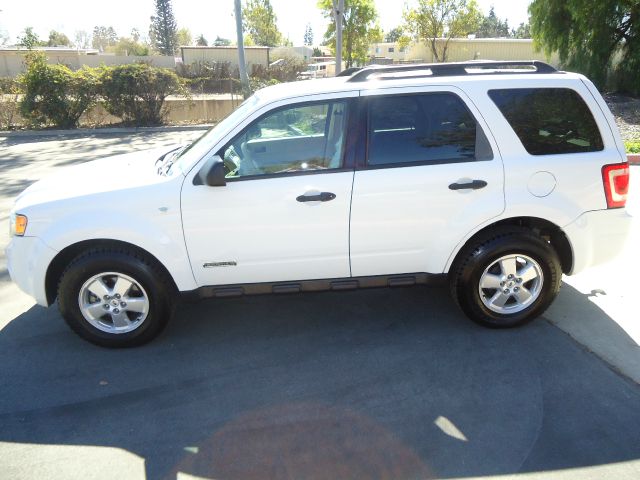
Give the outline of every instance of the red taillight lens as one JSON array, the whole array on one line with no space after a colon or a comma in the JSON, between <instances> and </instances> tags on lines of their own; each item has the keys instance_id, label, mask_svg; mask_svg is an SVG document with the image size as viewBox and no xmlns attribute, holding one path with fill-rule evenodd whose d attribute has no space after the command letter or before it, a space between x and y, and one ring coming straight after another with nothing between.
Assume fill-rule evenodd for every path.
<instances>
[{"instance_id":1,"label":"red taillight lens","mask_svg":"<svg viewBox=\"0 0 640 480\"><path fill-rule=\"evenodd\" d=\"M620 208L625 206L628 194L630 173L628 163L605 165L602 169L603 180L607 204L608 208Z\"/></svg>"}]
</instances>

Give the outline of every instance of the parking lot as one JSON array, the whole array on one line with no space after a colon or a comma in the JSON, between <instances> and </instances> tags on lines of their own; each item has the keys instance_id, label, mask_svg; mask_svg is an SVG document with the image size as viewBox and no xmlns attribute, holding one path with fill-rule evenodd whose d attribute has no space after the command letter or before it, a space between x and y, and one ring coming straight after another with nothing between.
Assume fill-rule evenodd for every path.
<instances>
[{"instance_id":1,"label":"parking lot","mask_svg":"<svg viewBox=\"0 0 640 480\"><path fill-rule=\"evenodd\" d=\"M105 350L82 341L69 330L55 309L36 306L9 281L3 255L0 265L0 478L23 479L117 478L316 479L502 478L631 479L640 478L640 334L634 297L638 282L640 227L636 221L632 240L619 260L572 278L566 278L557 302L540 320L518 330L494 331L475 326L458 311L444 289L423 287L211 300L181 307L166 333L148 346L126 350ZM65 137L0 137L0 225L2 250L8 241L7 217L13 197L32 182L58 168L110 154L186 141L200 133L195 131ZM640 194L631 198L629 210L640 217ZM632 167L633 188L640 193L640 167Z\"/></svg>"}]
</instances>

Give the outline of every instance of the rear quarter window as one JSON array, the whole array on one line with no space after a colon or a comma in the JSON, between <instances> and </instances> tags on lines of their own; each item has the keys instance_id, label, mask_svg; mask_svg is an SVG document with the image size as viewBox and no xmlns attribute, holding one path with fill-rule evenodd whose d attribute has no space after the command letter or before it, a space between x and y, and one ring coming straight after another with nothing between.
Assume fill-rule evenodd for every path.
<instances>
[{"instance_id":1,"label":"rear quarter window","mask_svg":"<svg viewBox=\"0 0 640 480\"><path fill-rule=\"evenodd\" d=\"M532 155L547 155L591 152L603 150L603 142L595 120L589 108L577 92L567 88L526 88L522 89L495 89L488 92L490 97L504 116L519 138L527 152Z\"/></svg>"}]
</instances>

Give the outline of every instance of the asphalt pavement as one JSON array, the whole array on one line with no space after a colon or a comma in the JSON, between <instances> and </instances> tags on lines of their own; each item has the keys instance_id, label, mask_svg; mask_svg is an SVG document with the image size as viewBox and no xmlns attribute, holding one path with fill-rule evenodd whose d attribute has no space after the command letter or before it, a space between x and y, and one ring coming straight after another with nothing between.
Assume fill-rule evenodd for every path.
<instances>
[{"instance_id":1,"label":"asphalt pavement","mask_svg":"<svg viewBox=\"0 0 640 480\"><path fill-rule=\"evenodd\" d=\"M640 475L640 387L634 380L638 349L631 323L633 295L611 273L638 260L631 247L617 264L606 265L599 275L566 278L558 302L539 320L522 328L506 331L487 330L471 323L458 311L444 289L419 287L209 300L181 307L165 334L144 348L108 351L80 340L68 329L55 309L36 306L7 279L3 256L0 263L0 479L162 479L169 478L264 479L275 478L320 479L514 478L637 479ZM0 139L0 232L8 230L6 220L12 197L28 184L56 168L113 153L186 141L198 132L155 132L132 135Z\"/></svg>"}]
</instances>

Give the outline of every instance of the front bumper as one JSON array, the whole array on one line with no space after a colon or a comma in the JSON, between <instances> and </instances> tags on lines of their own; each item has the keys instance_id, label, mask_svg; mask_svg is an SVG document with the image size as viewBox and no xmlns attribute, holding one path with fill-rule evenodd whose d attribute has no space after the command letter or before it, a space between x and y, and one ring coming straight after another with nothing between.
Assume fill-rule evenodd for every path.
<instances>
[{"instance_id":1,"label":"front bumper","mask_svg":"<svg viewBox=\"0 0 640 480\"><path fill-rule=\"evenodd\" d=\"M571 245L573 253L573 266L570 274L576 274L587 268L607 262L616 257L624 248L630 233L633 217L623 208L585 212L573 222L563 228Z\"/></svg>"},{"instance_id":2,"label":"front bumper","mask_svg":"<svg viewBox=\"0 0 640 480\"><path fill-rule=\"evenodd\" d=\"M12 280L17 284L20 289L30 296L34 298L39 305L48 306L45 284L46 273L49 265L58 252L47 246L43 241L36 237L24 237L14 236L5 251L8 270Z\"/></svg>"}]
</instances>

